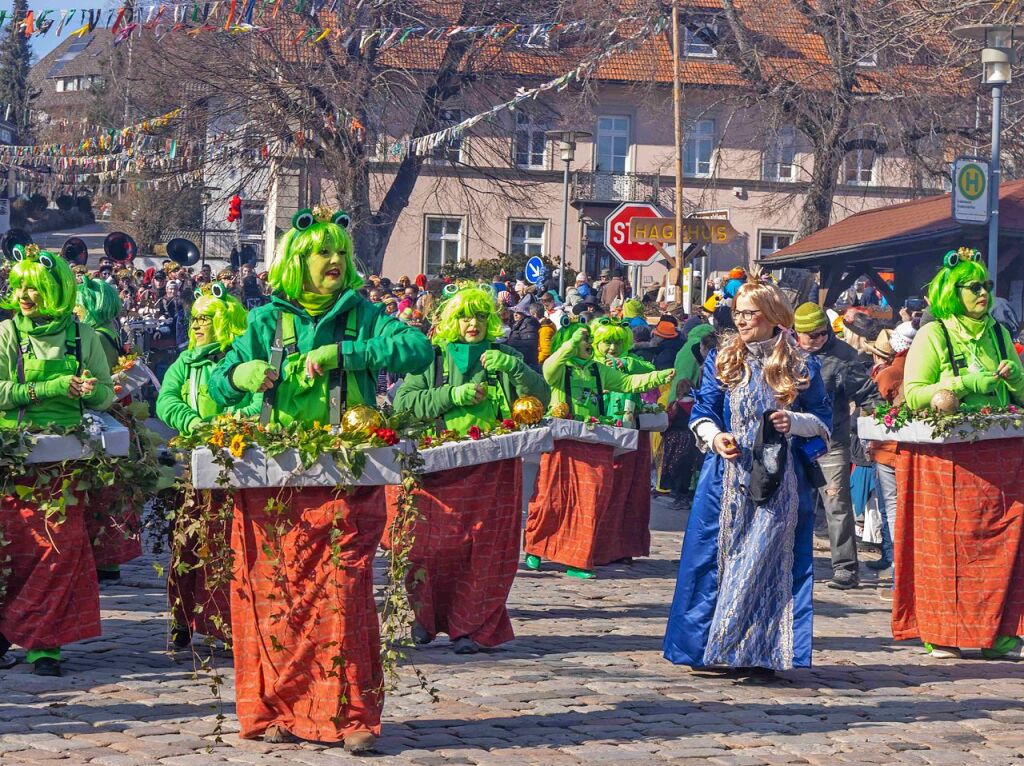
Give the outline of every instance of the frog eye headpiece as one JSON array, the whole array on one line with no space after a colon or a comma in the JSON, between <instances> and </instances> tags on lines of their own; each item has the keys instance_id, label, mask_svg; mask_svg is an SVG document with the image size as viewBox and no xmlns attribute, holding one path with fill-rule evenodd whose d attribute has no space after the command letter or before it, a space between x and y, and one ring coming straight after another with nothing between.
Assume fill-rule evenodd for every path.
<instances>
[{"instance_id":1,"label":"frog eye headpiece","mask_svg":"<svg viewBox=\"0 0 1024 766\"><path fill-rule=\"evenodd\" d=\"M957 264L963 261L971 261L980 263L982 259L980 251L976 249L965 247L961 247L956 250L950 250L945 254L943 263L945 268L950 269L954 268Z\"/></svg>"},{"instance_id":2,"label":"frog eye headpiece","mask_svg":"<svg viewBox=\"0 0 1024 766\"><path fill-rule=\"evenodd\" d=\"M484 341L494 341L501 333L502 327L500 314L494 293L490 288L470 283L465 283L461 286L449 285L444 289L445 297L435 311L433 320L434 330L431 340L436 346L445 347L448 343L459 342L461 335L459 324L459 318L476 317L486 325ZM454 291L449 291L449 287L455 287Z\"/></svg>"},{"instance_id":3,"label":"frog eye headpiece","mask_svg":"<svg viewBox=\"0 0 1024 766\"><path fill-rule=\"evenodd\" d=\"M15 311L19 306L13 296L14 292L23 286L35 289L39 295L37 306L41 316L57 318L71 313L75 305L77 288L75 276L67 262L55 253L41 250L35 245L17 244L11 248L11 257L14 262L8 278L10 291L7 297L0 303L0 307Z\"/></svg>"},{"instance_id":4,"label":"frog eye headpiece","mask_svg":"<svg viewBox=\"0 0 1024 766\"><path fill-rule=\"evenodd\" d=\"M273 289L293 301L301 296L304 283L308 277L307 258L318 253L341 253L345 259L345 271L339 289L357 289L363 285L362 278L355 269L353 240L349 230L351 219L346 211L333 211L325 205L318 205L313 208L300 210L292 217L292 228L284 234L279 242L277 256L269 272L268 279Z\"/></svg>"},{"instance_id":5,"label":"frog eye headpiece","mask_svg":"<svg viewBox=\"0 0 1024 766\"><path fill-rule=\"evenodd\" d=\"M619 344L622 353L627 352L632 345L632 332L627 323L610 317L599 317L589 322L589 328L592 340L595 345L604 342L615 342Z\"/></svg>"},{"instance_id":6,"label":"frog eye headpiece","mask_svg":"<svg viewBox=\"0 0 1024 766\"><path fill-rule=\"evenodd\" d=\"M957 285L976 281L985 282L989 277L987 269L978 250L965 247L945 253L942 266L928 285L927 292L930 313L937 319L945 319L962 315L967 311ZM990 300L989 309L994 302Z\"/></svg>"},{"instance_id":7,"label":"frog eye headpiece","mask_svg":"<svg viewBox=\"0 0 1024 766\"><path fill-rule=\"evenodd\" d=\"M202 285L194 290L194 298L198 300L204 296L208 296L219 299L222 299L230 293L222 282L217 281L211 283Z\"/></svg>"}]
</instances>

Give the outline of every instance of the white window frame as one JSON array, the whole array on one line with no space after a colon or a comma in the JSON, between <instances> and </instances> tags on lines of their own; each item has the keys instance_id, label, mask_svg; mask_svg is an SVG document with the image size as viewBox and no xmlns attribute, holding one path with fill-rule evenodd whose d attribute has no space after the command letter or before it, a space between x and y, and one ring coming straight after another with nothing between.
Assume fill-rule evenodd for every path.
<instances>
[{"instance_id":1,"label":"white window frame","mask_svg":"<svg viewBox=\"0 0 1024 766\"><path fill-rule=\"evenodd\" d=\"M796 129L788 124L779 128L771 138L771 143L765 150L762 170L763 180L775 182L788 183L794 182L797 178L796 151Z\"/></svg>"},{"instance_id":2,"label":"white window frame","mask_svg":"<svg viewBox=\"0 0 1024 766\"><path fill-rule=\"evenodd\" d=\"M681 54L685 57L704 58L717 58L717 49L711 44L697 39L698 32L709 28L717 38L718 32L718 23L710 18L691 25L684 25L683 49Z\"/></svg>"},{"instance_id":3,"label":"white window frame","mask_svg":"<svg viewBox=\"0 0 1024 766\"><path fill-rule=\"evenodd\" d=\"M763 258L793 243L796 239L796 232L792 231L763 229L758 231L758 238L757 242L758 250L758 259ZM762 238L767 236L773 238L773 243L777 246L773 249L767 249L762 246ZM778 237L788 237L789 241L784 245L778 246Z\"/></svg>"},{"instance_id":4,"label":"white window frame","mask_svg":"<svg viewBox=\"0 0 1024 766\"><path fill-rule=\"evenodd\" d=\"M428 159L431 164L464 163L465 151L465 132L457 138L440 144L433 149ZM458 108L444 108L439 110L439 120L445 127L457 124L464 119L462 110Z\"/></svg>"},{"instance_id":5,"label":"white window frame","mask_svg":"<svg viewBox=\"0 0 1024 766\"><path fill-rule=\"evenodd\" d=\"M693 178L706 178L712 176L715 168L716 122L714 118L706 118L689 123L685 129L684 141L683 176ZM706 160L702 160L700 151L703 146L708 150Z\"/></svg>"},{"instance_id":6,"label":"white window frame","mask_svg":"<svg viewBox=\"0 0 1024 766\"><path fill-rule=\"evenodd\" d=\"M873 68L878 66L878 51L873 51L863 55L856 63L857 67Z\"/></svg>"},{"instance_id":7,"label":"white window frame","mask_svg":"<svg viewBox=\"0 0 1024 766\"><path fill-rule=\"evenodd\" d=\"M523 169L543 170L549 167L549 142L545 135L545 125L533 116L518 110L515 114L515 122L512 146L512 159L516 167ZM519 140L526 140L526 163L519 162ZM536 163L535 142L539 138L542 143L542 149L540 161Z\"/></svg>"},{"instance_id":8,"label":"white window frame","mask_svg":"<svg viewBox=\"0 0 1024 766\"><path fill-rule=\"evenodd\" d=\"M548 228L547 221L536 219L520 219L510 218L508 224L508 255L542 256L547 254L547 240ZM515 226L541 226L541 232L539 237L531 237L528 231L520 238L515 237L513 233ZM517 244L521 247L517 250Z\"/></svg>"},{"instance_id":9,"label":"white window frame","mask_svg":"<svg viewBox=\"0 0 1024 766\"><path fill-rule=\"evenodd\" d=\"M55 89L57 93L61 93L65 92L65 79L60 77L55 78Z\"/></svg>"},{"instance_id":10,"label":"white window frame","mask_svg":"<svg viewBox=\"0 0 1024 766\"><path fill-rule=\"evenodd\" d=\"M625 114L604 114L597 117L594 146L594 166L596 172L615 174L627 174L632 172L632 118ZM626 150L623 160L623 166L621 170L613 168L606 168L601 165L600 146L602 136L613 138L624 137L626 141ZM601 129L602 120L625 120L625 130L615 127ZM617 156L612 152L612 161Z\"/></svg>"},{"instance_id":11,"label":"white window frame","mask_svg":"<svg viewBox=\"0 0 1024 766\"><path fill-rule=\"evenodd\" d=\"M453 215L426 215L424 219L424 242L422 255L423 259L423 273L429 276L436 276L439 272L431 272L429 254L430 243L436 241L441 243L441 258L440 269L449 262L445 256L445 243L456 242L456 250L455 263L463 262L465 258L465 243L466 221L465 216ZM430 222L437 220L445 222L458 221L459 225L458 233L453 235L447 232L447 225L441 234L430 234Z\"/></svg>"},{"instance_id":12,"label":"white window frame","mask_svg":"<svg viewBox=\"0 0 1024 766\"><path fill-rule=\"evenodd\" d=\"M876 185L877 175L876 171L877 155L875 150L860 148L847 153L844 158L843 169L843 184L850 186L859 186L868 187ZM859 131L856 137L863 138L867 135L865 131ZM865 167L864 161L866 157L870 157L870 164Z\"/></svg>"}]
</instances>

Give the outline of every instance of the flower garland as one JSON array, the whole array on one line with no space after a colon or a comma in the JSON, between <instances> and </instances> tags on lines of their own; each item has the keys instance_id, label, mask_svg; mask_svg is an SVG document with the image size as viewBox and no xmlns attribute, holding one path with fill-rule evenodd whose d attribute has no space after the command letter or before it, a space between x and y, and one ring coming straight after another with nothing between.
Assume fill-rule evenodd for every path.
<instances>
[{"instance_id":1,"label":"flower garland","mask_svg":"<svg viewBox=\"0 0 1024 766\"><path fill-rule=\"evenodd\" d=\"M1024 428L1024 408L1012 404L1005 407L961 407L958 411L951 413L943 413L934 409L912 410L905 404L899 405L881 404L875 409L873 416L876 423L883 426L890 432L896 432L912 423L921 423L930 427L934 438L941 439L955 433L962 437L977 436L992 428L1002 428L1008 430Z\"/></svg>"}]
</instances>

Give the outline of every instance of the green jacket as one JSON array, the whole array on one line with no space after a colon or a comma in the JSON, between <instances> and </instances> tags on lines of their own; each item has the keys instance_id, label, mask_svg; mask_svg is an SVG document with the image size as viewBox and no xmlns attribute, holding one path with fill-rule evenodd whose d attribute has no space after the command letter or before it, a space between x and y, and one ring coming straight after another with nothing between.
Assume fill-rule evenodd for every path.
<instances>
[{"instance_id":1,"label":"green jacket","mask_svg":"<svg viewBox=\"0 0 1024 766\"><path fill-rule=\"evenodd\" d=\"M594 370L600 380L600 392L641 393L664 383L670 374L670 369L631 375L592 360L581 363L571 357L574 346L570 343L564 343L543 364L544 377L551 389L551 408L566 401L566 369L569 373L569 381L572 398L571 409L575 418L600 416L601 407L598 395L599 389Z\"/></svg>"},{"instance_id":2,"label":"green jacket","mask_svg":"<svg viewBox=\"0 0 1024 766\"><path fill-rule=\"evenodd\" d=\"M685 378L690 381L695 392L698 388L700 381L701 366L696 356L701 340L714 332L714 328L709 324L699 324L688 332L684 346L677 353L674 365L676 373L675 382ZM669 402L675 401L676 396L674 386L669 397Z\"/></svg>"},{"instance_id":3,"label":"green jacket","mask_svg":"<svg viewBox=\"0 0 1024 766\"><path fill-rule=\"evenodd\" d=\"M972 320L958 317L930 322L920 328L907 355L904 379L904 392L907 405L912 409L923 409L928 407L934 394L940 390L951 390L962 403L971 407L994 406L1005 406L1011 402L1024 403L1024 376L1011 338L1007 330L988 315L984 320ZM1017 374L1008 381L999 381L991 394L966 392L961 375L970 373L969 366L980 367L980 372L994 372L1001 361L995 332L1001 333L1007 360L1016 363ZM949 359L949 348L942 330L943 325L947 329L953 348L953 356L959 367L958 374L954 372Z\"/></svg>"},{"instance_id":4,"label":"green jacket","mask_svg":"<svg viewBox=\"0 0 1024 766\"><path fill-rule=\"evenodd\" d=\"M250 311L247 330L234 343L212 373L209 383L209 394L221 408L240 405L248 394L232 385L231 374L238 364L255 359L269 361L279 316L283 311L294 315L297 350L303 354L324 345L338 342L340 350L340 369L349 374L348 403L375 403L377 374L383 368L399 375L422 372L433 359L432 345L422 332L384 314L382 305L370 303L355 291L349 290L342 294L334 305L322 316L314 318L306 310L277 294L272 297L271 302ZM355 312L355 339L347 340L343 337L348 324L343 318L351 311ZM300 419L302 413L289 413Z\"/></svg>"},{"instance_id":5,"label":"green jacket","mask_svg":"<svg viewBox=\"0 0 1024 766\"><path fill-rule=\"evenodd\" d=\"M19 385L17 375L18 345L16 337L14 318L0 322L0 419L15 422L22 407L27 408L26 417L32 422L28 383ZM88 409L101 411L109 408L114 400L114 391L106 356L100 339L94 330L86 324L78 323L78 330L80 334L82 371L88 371L99 381L91 395L80 402ZM51 335L33 336L22 332L22 338L28 338L31 354L35 359L55 361L64 358L67 353L67 333L63 329ZM54 424L69 426L80 421L80 408L75 400L63 398L41 403L47 410L60 411L48 420Z\"/></svg>"},{"instance_id":6,"label":"green jacket","mask_svg":"<svg viewBox=\"0 0 1024 766\"><path fill-rule=\"evenodd\" d=\"M188 434L190 423L197 417L207 421L223 411L210 396L208 389L210 374L223 355L217 343L211 343L199 348L184 350L166 371L156 403L156 415L165 424L183 434ZM227 410L245 415L258 415L264 395L247 393L238 406ZM193 379L195 388L193 393Z\"/></svg>"},{"instance_id":7,"label":"green jacket","mask_svg":"<svg viewBox=\"0 0 1024 766\"><path fill-rule=\"evenodd\" d=\"M640 394L605 390L605 409L606 415L621 420L625 413L626 401L633 401L637 414L642 406ZM649 373L655 371L655 366L641 358L630 353L628 353L617 361L621 362L622 366L615 365L616 368L627 375L633 375ZM598 360L599 364L607 365L607 359Z\"/></svg>"},{"instance_id":8,"label":"green jacket","mask_svg":"<svg viewBox=\"0 0 1024 766\"><path fill-rule=\"evenodd\" d=\"M550 397L550 390L542 377L523 362L521 354L511 347L501 344L487 344L492 348L515 357L519 363L517 369L510 373L488 373L478 361L468 373L462 373L445 353L442 362L447 376L438 376L437 365L442 352L436 355L425 372L408 375L400 385L394 404L396 410L407 410L420 420L444 419L446 427L464 433L474 424L485 431L491 429L497 421L511 416L510 407L516 398L529 395L537 397L546 407ZM488 396L479 404L467 407L456 406L451 399L452 388L468 383L488 383Z\"/></svg>"}]
</instances>

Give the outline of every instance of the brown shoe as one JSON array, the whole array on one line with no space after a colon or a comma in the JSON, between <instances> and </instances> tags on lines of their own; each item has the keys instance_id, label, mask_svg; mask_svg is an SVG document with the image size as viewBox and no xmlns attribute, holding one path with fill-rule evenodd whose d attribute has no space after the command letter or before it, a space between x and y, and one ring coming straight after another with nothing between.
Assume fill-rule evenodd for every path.
<instances>
[{"instance_id":1,"label":"brown shoe","mask_svg":"<svg viewBox=\"0 0 1024 766\"><path fill-rule=\"evenodd\" d=\"M295 742L295 737L291 733L282 727L277 725L271 725L265 731L263 735L263 741L272 744L281 744Z\"/></svg>"},{"instance_id":2,"label":"brown shoe","mask_svg":"<svg viewBox=\"0 0 1024 766\"><path fill-rule=\"evenodd\" d=\"M346 736L344 740L344 750L353 754L361 754L371 752L374 748L376 737L368 731L359 731Z\"/></svg>"}]
</instances>

